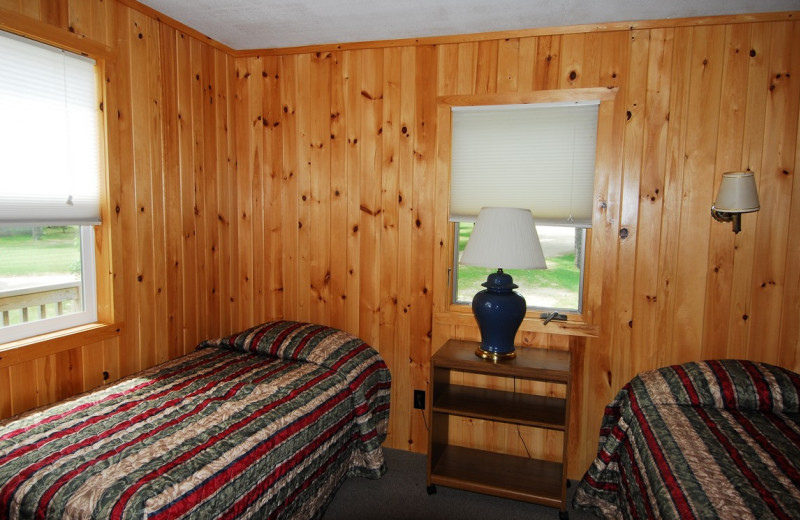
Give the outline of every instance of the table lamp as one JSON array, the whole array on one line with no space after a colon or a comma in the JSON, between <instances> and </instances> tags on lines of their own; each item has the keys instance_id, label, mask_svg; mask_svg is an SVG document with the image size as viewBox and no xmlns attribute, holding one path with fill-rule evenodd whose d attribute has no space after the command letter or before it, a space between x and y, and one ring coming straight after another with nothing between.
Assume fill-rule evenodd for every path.
<instances>
[{"instance_id":1,"label":"table lamp","mask_svg":"<svg viewBox=\"0 0 800 520\"><path fill-rule=\"evenodd\" d=\"M511 276L502 269L547 269L531 212L527 209L490 207L481 209L473 230L460 260L461 265L497 268L497 272L490 274L482 286L486 288L475 295L472 302L472 309L481 333L481 343L476 353L480 358L495 361L515 358L514 337L525 315L527 307L524 297L513 290L518 287Z\"/></svg>"}]
</instances>

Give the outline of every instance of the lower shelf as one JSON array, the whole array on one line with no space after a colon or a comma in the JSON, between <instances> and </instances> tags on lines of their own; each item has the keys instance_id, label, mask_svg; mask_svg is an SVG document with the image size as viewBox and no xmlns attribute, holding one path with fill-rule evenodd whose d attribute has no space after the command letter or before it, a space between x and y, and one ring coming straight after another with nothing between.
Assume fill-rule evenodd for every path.
<instances>
[{"instance_id":1,"label":"lower shelf","mask_svg":"<svg viewBox=\"0 0 800 520\"><path fill-rule=\"evenodd\" d=\"M430 483L477 492L536 503L552 507L565 508L565 484L562 464L552 462L449 445L447 446L435 446L433 451L440 454L431 467Z\"/></svg>"}]
</instances>

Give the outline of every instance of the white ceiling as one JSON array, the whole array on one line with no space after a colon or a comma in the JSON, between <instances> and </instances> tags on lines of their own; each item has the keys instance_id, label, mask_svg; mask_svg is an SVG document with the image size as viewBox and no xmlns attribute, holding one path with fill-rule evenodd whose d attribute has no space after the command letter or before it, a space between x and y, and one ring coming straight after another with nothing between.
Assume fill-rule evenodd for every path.
<instances>
[{"instance_id":1,"label":"white ceiling","mask_svg":"<svg viewBox=\"0 0 800 520\"><path fill-rule=\"evenodd\" d=\"M800 10L800 0L138 0L144 4L236 50L291 47L319 44L399 39L611 22L706 16L711 15Z\"/></svg>"}]
</instances>

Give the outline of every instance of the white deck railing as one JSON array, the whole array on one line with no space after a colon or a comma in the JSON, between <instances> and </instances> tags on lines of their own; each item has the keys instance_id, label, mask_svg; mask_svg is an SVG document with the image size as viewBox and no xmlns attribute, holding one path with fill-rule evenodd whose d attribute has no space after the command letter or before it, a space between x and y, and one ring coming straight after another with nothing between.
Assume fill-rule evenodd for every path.
<instances>
[{"instance_id":1,"label":"white deck railing","mask_svg":"<svg viewBox=\"0 0 800 520\"><path fill-rule=\"evenodd\" d=\"M0 291L0 313L3 317L0 321L0 326L9 326L11 322L11 314L16 311L21 311L21 323L27 322L54 316L64 315L64 303L73 302L72 309L81 309L81 281L69 282L33 287ZM39 317L31 316L37 313L29 311L38 308ZM54 311L52 305L48 311L49 304L55 304Z\"/></svg>"}]
</instances>

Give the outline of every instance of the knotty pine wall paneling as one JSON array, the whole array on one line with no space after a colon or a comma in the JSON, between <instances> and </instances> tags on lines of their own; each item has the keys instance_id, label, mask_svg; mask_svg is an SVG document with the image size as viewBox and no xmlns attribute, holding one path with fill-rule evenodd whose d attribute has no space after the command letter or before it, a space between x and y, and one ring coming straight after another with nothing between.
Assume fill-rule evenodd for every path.
<instances>
[{"instance_id":1,"label":"knotty pine wall paneling","mask_svg":"<svg viewBox=\"0 0 800 520\"><path fill-rule=\"evenodd\" d=\"M244 288L266 278L278 279L279 266L260 262L259 278L239 270L239 233L254 220L261 227L268 220L261 216L240 226L236 155L233 57L229 54L136 9L115 1L72 0L59 2L2 2L0 12L3 26L95 55L103 59L108 169L106 205L97 247L109 255L114 298L106 303L109 321L119 323L119 334L99 342L92 333L62 339L43 347L36 345L0 353L0 418L71 396L188 352L201 340L251 324L252 319L280 315L274 300L260 300L258 312L253 311L253 301L239 299ZM254 195L247 191L247 199L274 201L272 193Z\"/></svg>"},{"instance_id":2,"label":"knotty pine wall paneling","mask_svg":"<svg viewBox=\"0 0 800 520\"><path fill-rule=\"evenodd\" d=\"M273 264L284 266L274 292L280 296L286 318L327 323L357 334L379 349L393 371L396 395L409 394L413 388L426 388L430 342L432 298L433 182L432 164L435 132L435 47L425 46L359 51L330 51L269 58L257 57L236 60L237 98L242 104L237 129L244 133L244 140L237 139L239 164L245 156L253 174L244 176L246 185L260 178L271 187L276 210L273 226L283 235L267 249L275 255ZM412 413L411 399L394 399L389 444L423 451L426 429L421 412ZM276 152L259 162L262 136L266 140L262 148ZM261 96L266 88L275 94L267 97Z\"/></svg>"},{"instance_id":3,"label":"knotty pine wall paneling","mask_svg":"<svg viewBox=\"0 0 800 520\"><path fill-rule=\"evenodd\" d=\"M289 53L279 56L285 70L281 77L283 159L282 205L298 219L283 224L283 311L286 318L319 318L363 336L384 354L395 378L389 445L423 452L424 424L409 406L411 389L426 388L429 355L448 337L477 339L477 327L436 310L436 321L417 321L413 312L432 313L431 289L444 272L430 272L445 237L431 232L438 206L448 194L437 190L435 161L448 156L448 145L436 140L436 103L438 96L499 94L540 90L617 87L615 100L601 130L619 144L598 157L597 194L604 203L591 234L592 247L605 247L602 259L587 267L590 291L586 314L599 331L597 337L572 337L537 328L520 333L520 344L572 350L577 355L570 474L578 478L593 457L602 409L624 383L641 370L710 356L761 359L797 369L798 332L797 273L789 260L798 249L788 230L798 201L794 198L798 115L798 88L790 73L797 68L797 21L771 21L751 23L670 24L633 30L531 36L413 46ZM744 216L744 230L737 236L707 215L724 171L748 168L758 175L763 211ZM540 456L557 457L558 436L456 420L450 430L464 444L492 443L512 452L536 451ZM250 67L260 58L238 57L237 68ZM510 382L481 380L481 384L503 386ZM329 232L330 240L318 234L320 226ZM544 385L537 391L555 392Z\"/></svg>"}]
</instances>

